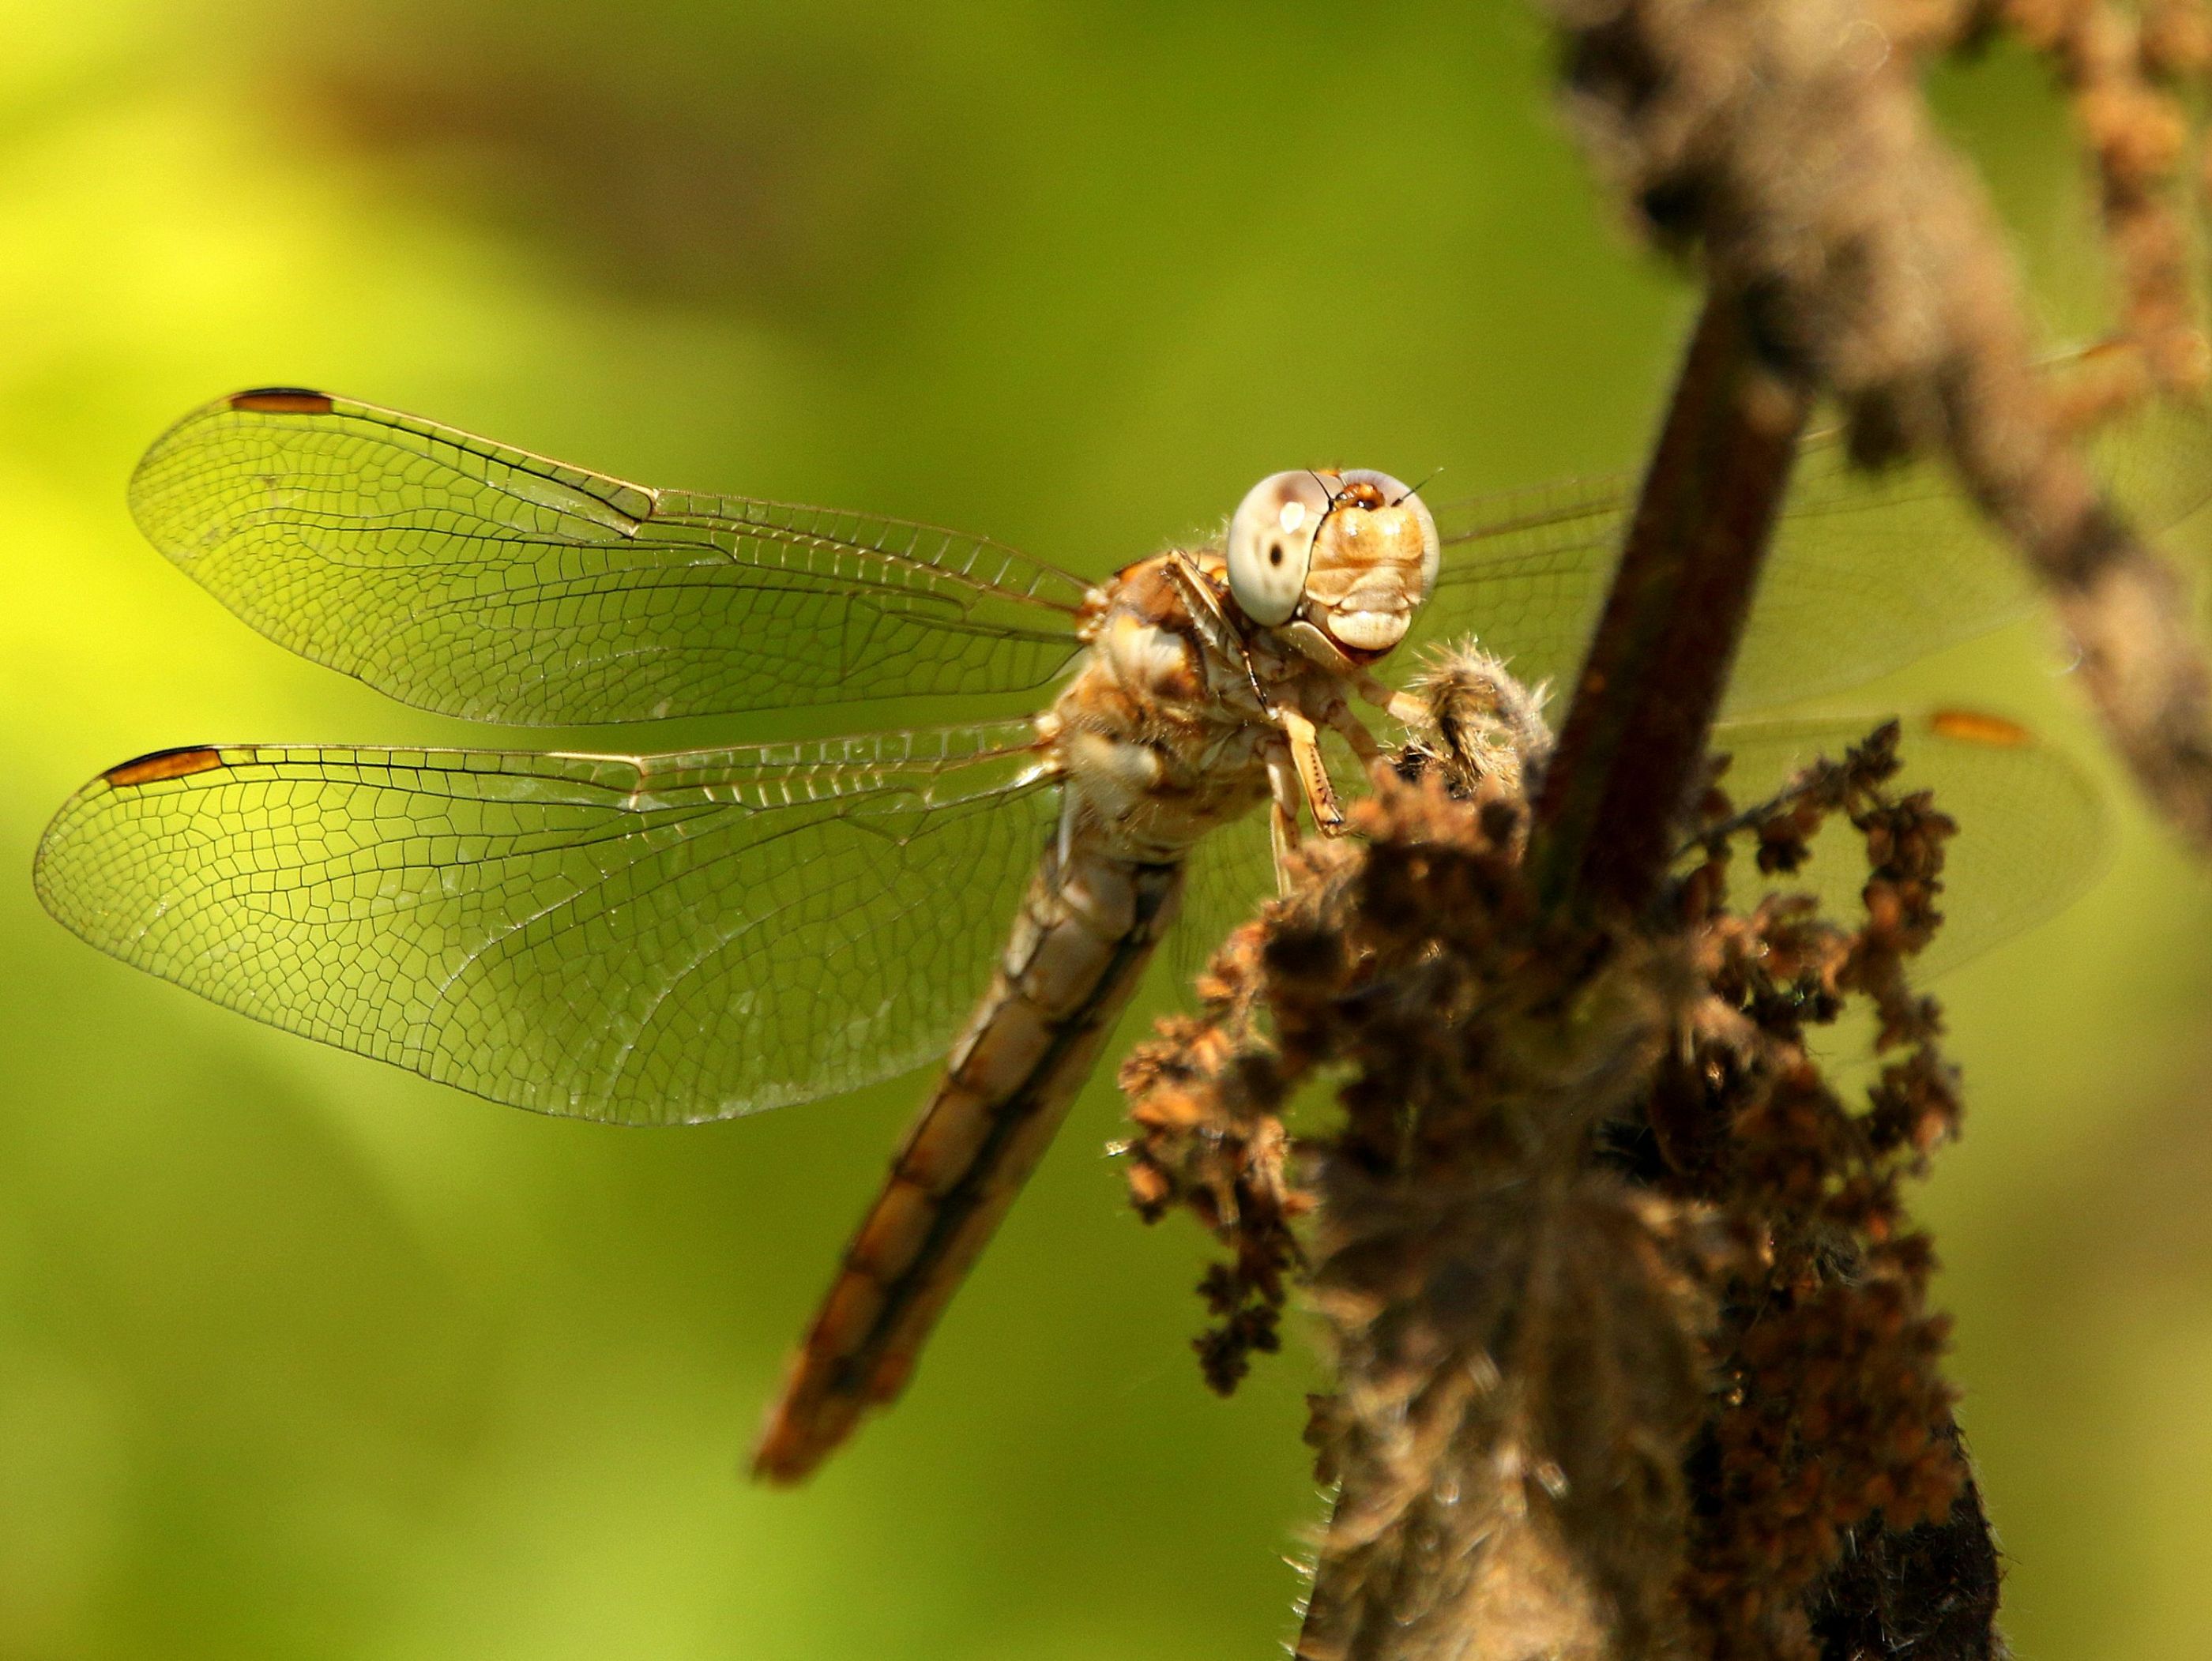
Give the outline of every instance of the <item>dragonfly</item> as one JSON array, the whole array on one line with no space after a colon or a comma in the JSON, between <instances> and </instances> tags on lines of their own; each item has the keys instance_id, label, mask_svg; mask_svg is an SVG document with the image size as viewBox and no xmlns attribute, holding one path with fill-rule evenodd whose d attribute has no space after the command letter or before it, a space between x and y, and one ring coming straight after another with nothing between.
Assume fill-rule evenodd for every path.
<instances>
[{"instance_id":1,"label":"dragonfly","mask_svg":"<svg viewBox=\"0 0 2212 1661\"><path fill-rule=\"evenodd\" d=\"M263 635L413 706L476 722L557 727L741 716L890 699L937 700L940 724L656 752L203 744L154 752L100 773L63 805L41 840L34 882L51 913L94 946L232 1009L500 1102L629 1125L708 1121L835 1094L938 1061L938 1076L801 1343L756 1449L758 1475L795 1482L902 1389L939 1316L1060 1124L1176 912L1215 937L1262 893L1308 827L1340 830L1342 785L1382 749L1372 725L1419 717L1400 682L1424 645L1478 636L1532 682L1574 667L1633 500L1623 478L1482 498L1436 512L1394 477L1352 469L1280 472L1251 488L1224 527L1091 579L984 538L864 513L647 487L371 404L300 388L257 388L189 414L149 448L130 486L136 521L159 550ZM1856 682L2016 615L2029 597L1948 488L1925 470L1866 476L1820 438L1807 444L1730 692L1732 714ZM1938 784L1978 790L1953 876L2002 933L2063 904L2094 862L2097 803L2063 761L2005 723L1934 719L1906 746ZM1857 718L1726 728L1739 795L1864 733Z\"/></svg>"}]
</instances>

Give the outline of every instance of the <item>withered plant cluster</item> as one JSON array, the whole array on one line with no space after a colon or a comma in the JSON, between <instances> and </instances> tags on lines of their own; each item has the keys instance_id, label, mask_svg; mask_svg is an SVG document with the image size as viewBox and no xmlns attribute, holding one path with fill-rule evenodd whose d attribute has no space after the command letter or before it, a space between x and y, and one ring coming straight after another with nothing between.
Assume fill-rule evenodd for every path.
<instances>
[{"instance_id":1,"label":"withered plant cluster","mask_svg":"<svg viewBox=\"0 0 2212 1661\"><path fill-rule=\"evenodd\" d=\"M1960 1563L1942 1528L1966 1488L1938 1364L1945 1324L1928 1309L1929 1243L1904 1220L1899 1187L1955 1129L1959 1109L1933 1004L1909 989L1903 967L1933 931L1948 822L1923 796L1893 796L1894 728L1765 804L1737 814L1713 791L1656 927L1606 931L1548 917L1525 876L1528 792L1548 746L1530 698L1490 661L1466 655L1441 664L1426 688L1439 721L1358 813L1359 836L1309 848L1299 886L1230 938L1203 976L1200 1012L1167 1021L1123 1070L1135 1125L1128 1180L1145 1216L1192 1211L1229 1249L1201 1288L1215 1321L1197 1345L1207 1380L1224 1392L1277 1340L1286 1293L1299 1282L1327 1328L1339 1382L1311 1412L1319 1473L1341 1496L1319 1544L1300 1657L1548 1658L1856 1655L1848 1627L1872 1620L1928 1655L1986 1654L1996 1575L1978 1525ZM1824 822L1842 815L1859 834L1868 866L1866 917L1848 927L1781 897L1731 910L1729 877L1738 859L1788 872ZM1875 1011L1884 1064L1865 1101L1847 1103L1823 1077L1807 1039L1856 1000ZM1981 1651L1941 1641L1979 1625Z\"/></svg>"}]
</instances>

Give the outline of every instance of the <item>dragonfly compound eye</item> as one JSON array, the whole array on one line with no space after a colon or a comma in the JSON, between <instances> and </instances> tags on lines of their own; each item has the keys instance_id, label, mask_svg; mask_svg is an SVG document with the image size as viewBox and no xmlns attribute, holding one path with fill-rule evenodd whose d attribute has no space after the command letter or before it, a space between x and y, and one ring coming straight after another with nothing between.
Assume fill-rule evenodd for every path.
<instances>
[{"instance_id":1,"label":"dragonfly compound eye","mask_svg":"<svg viewBox=\"0 0 2212 1661\"><path fill-rule=\"evenodd\" d=\"M1331 496L1322 479L1308 470L1274 473L1249 490L1231 521L1225 549L1228 578L1233 599L1249 618L1264 626L1281 625L1290 620L1303 597L1316 535L1331 506Z\"/></svg>"}]
</instances>

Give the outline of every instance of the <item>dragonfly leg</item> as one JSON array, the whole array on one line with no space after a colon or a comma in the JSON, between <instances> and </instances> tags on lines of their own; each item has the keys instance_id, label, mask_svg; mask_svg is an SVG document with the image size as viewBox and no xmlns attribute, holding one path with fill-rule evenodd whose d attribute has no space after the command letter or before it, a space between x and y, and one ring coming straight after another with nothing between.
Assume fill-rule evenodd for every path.
<instances>
[{"instance_id":1,"label":"dragonfly leg","mask_svg":"<svg viewBox=\"0 0 2212 1661\"><path fill-rule=\"evenodd\" d=\"M1427 703L1413 693L1387 687L1370 674L1363 672L1352 683L1353 690L1365 701L1382 709L1393 718L1411 728L1433 725L1433 715Z\"/></svg>"},{"instance_id":2,"label":"dragonfly leg","mask_svg":"<svg viewBox=\"0 0 2212 1661\"><path fill-rule=\"evenodd\" d=\"M1198 627L1208 649L1220 659L1241 670L1247 685L1262 709L1269 708L1272 702L1261 685L1239 633L1221 603L1218 592L1188 555L1178 551L1167 555L1165 568L1183 598L1188 611Z\"/></svg>"},{"instance_id":3,"label":"dragonfly leg","mask_svg":"<svg viewBox=\"0 0 2212 1661\"><path fill-rule=\"evenodd\" d=\"M1393 758L1366 725L1348 706L1340 703L1329 709L1327 724L1345 739L1368 773L1370 783L1379 787L1393 769Z\"/></svg>"},{"instance_id":4,"label":"dragonfly leg","mask_svg":"<svg viewBox=\"0 0 2212 1661\"><path fill-rule=\"evenodd\" d=\"M1304 798L1297 774L1286 744L1270 744L1265 757L1271 791L1269 809L1270 839L1279 894L1287 894L1292 886L1289 858L1299 845L1298 809Z\"/></svg>"},{"instance_id":5,"label":"dragonfly leg","mask_svg":"<svg viewBox=\"0 0 2212 1661\"><path fill-rule=\"evenodd\" d=\"M1296 708L1286 704L1278 706L1273 714L1285 735L1300 793L1312 814L1317 828L1326 836L1342 834L1346 818L1320 749L1318 730L1313 721Z\"/></svg>"}]
</instances>

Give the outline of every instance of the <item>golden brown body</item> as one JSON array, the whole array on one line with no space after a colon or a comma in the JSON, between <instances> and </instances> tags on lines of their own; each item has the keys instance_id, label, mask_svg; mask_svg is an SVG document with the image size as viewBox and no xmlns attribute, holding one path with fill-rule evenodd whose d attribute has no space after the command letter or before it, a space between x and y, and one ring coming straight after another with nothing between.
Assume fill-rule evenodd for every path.
<instances>
[{"instance_id":1,"label":"golden brown body","mask_svg":"<svg viewBox=\"0 0 2212 1661\"><path fill-rule=\"evenodd\" d=\"M1130 567L1098 591L1083 623L1087 654L1037 728L1066 794L1060 828L1040 864L993 979L893 1163L890 1177L852 1240L836 1281L799 1349L756 1451L756 1472L775 1482L797 1481L849 1434L864 1410L891 1401L908 1381L921 1344L1065 1117L1177 902L1184 857L1200 837L1273 796L1279 821L1296 805L1283 799L1297 774L1285 725L1346 728L1342 681L1304 656L1285 653L1226 605L1216 555L1170 554Z\"/></svg>"}]
</instances>

